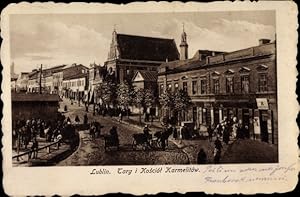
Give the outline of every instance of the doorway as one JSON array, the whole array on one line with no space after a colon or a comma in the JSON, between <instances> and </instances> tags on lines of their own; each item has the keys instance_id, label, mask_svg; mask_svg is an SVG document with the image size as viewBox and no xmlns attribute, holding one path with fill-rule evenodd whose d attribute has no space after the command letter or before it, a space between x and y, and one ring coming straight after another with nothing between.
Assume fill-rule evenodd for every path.
<instances>
[{"instance_id":1,"label":"doorway","mask_svg":"<svg viewBox=\"0 0 300 197\"><path fill-rule=\"evenodd\" d=\"M260 123L261 137L261 141L266 142L268 143L269 139L268 132L268 115L266 111L261 111L260 116Z\"/></svg>"}]
</instances>

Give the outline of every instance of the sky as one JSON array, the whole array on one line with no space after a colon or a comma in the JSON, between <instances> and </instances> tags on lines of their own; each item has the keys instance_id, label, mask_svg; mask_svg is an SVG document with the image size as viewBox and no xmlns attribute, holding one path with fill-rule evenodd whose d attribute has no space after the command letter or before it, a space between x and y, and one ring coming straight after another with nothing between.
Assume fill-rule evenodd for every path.
<instances>
[{"instance_id":1,"label":"sky","mask_svg":"<svg viewBox=\"0 0 300 197\"><path fill-rule=\"evenodd\" d=\"M94 62L103 65L107 59L114 26L118 33L146 36L167 38L174 39L179 50L180 41L183 25L187 36L187 41L189 45L189 57L193 56L197 50L213 50L229 52L258 45L258 39L265 38L274 40L276 30L275 11L243 11L241 12L200 12L174 13L162 13L102 14L24 14L20 15L16 14L10 16L10 34L11 62L14 62L16 73L24 72L28 72L42 64L44 68L49 68L57 65L77 63L87 66Z\"/></svg>"}]
</instances>

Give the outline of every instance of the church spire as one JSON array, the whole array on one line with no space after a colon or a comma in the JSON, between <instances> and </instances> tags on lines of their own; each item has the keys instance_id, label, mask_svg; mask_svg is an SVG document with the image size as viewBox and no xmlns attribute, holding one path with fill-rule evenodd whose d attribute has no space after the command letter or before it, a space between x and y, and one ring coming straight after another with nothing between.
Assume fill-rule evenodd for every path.
<instances>
[{"instance_id":1,"label":"church spire","mask_svg":"<svg viewBox=\"0 0 300 197\"><path fill-rule=\"evenodd\" d=\"M183 31L181 35L180 53L180 60L183 60L188 59L188 48L187 39L187 35L184 28L184 22L183 24Z\"/></svg>"}]
</instances>

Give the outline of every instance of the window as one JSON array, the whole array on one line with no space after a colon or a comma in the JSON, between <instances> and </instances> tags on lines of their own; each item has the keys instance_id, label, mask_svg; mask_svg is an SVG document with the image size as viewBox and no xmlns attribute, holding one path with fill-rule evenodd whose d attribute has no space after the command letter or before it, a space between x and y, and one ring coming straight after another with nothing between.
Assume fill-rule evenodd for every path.
<instances>
[{"instance_id":1,"label":"window","mask_svg":"<svg viewBox=\"0 0 300 197\"><path fill-rule=\"evenodd\" d=\"M179 84L176 82L174 85L174 90L175 92L178 91L179 87Z\"/></svg>"},{"instance_id":2,"label":"window","mask_svg":"<svg viewBox=\"0 0 300 197\"><path fill-rule=\"evenodd\" d=\"M170 91L172 91L172 84L169 83L167 86L167 90Z\"/></svg>"},{"instance_id":3,"label":"window","mask_svg":"<svg viewBox=\"0 0 300 197\"><path fill-rule=\"evenodd\" d=\"M241 76L241 92L244 93L249 93L249 75L245 75Z\"/></svg>"},{"instance_id":4,"label":"window","mask_svg":"<svg viewBox=\"0 0 300 197\"><path fill-rule=\"evenodd\" d=\"M200 81L201 94L207 94L207 81L208 80L204 79Z\"/></svg>"},{"instance_id":5,"label":"window","mask_svg":"<svg viewBox=\"0 0 300 197\"><path fill-rule=\"evenodd\" d=\"M183 89L186 93L188 91L187 86L187 82L183 82Z\"/></svg>"},{"instance_id":6,"label":"window","mask_svg":"<svg viewBox=\"0 0 300 197\"><path fill-rule=\"evenodd\" d=\"M193 95L197 94L197 81L192 81L192 93Z\"/></svg>"},{"instance_id":7,"label":"window","mask_svg":"<svg viewBox=\"0 0 300 197\"><path fill-rule=\"evenodd\" d=\"M165 85L161 84L159 90L160 95L162 95L164 92L164 86Z\"/></svg>"},{"instance_id":8,"label":"window","mask_svg":"<svg viewBox=\"0 0 300 197\"><path fill-rule=\"evenodd\" d=\"M260 74L259 75L259 79L258 83L259 87L257 88L259 88L259 92L264 92L268 91L267 80L267 75L266 73L262 73Z\"/></svg>"},{"instance_id":9,"label":"window","mask_svg":"<svg viewBox=\"0 0 300 197\"><path fill-rule=\"evenodd\" d=\"M226 92L229 93L233 93L234 92L234 88L233 77L227 77L226 80Z\"/></svg>"},{"instance_id":10,"label":"window","mask_svg":"<svg viewBox=\"0 0 300 197\"><path fill-rule=\"evenodd\" d=\"M213 79L213 90L214 94L219 94L220 90L220 86L219 79Z\"/></svg>"}]
</instances>

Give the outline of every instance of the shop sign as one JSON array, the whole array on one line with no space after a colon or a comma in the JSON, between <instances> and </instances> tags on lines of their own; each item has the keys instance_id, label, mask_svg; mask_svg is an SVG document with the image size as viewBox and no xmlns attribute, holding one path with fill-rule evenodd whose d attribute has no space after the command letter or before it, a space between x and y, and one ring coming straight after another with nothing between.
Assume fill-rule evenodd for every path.
<instances>
[{"instance_id":1,"label":"shop sign","mask_svg":"<svg viewBox=\"0 0 300 197\"><path fill-rule=\"evenodd\" d=\"M256 98L256 101L258 109L263 110L268 110L269 109L268 105L268 101L267 98Z\"/></svg>"}]
</instances>

